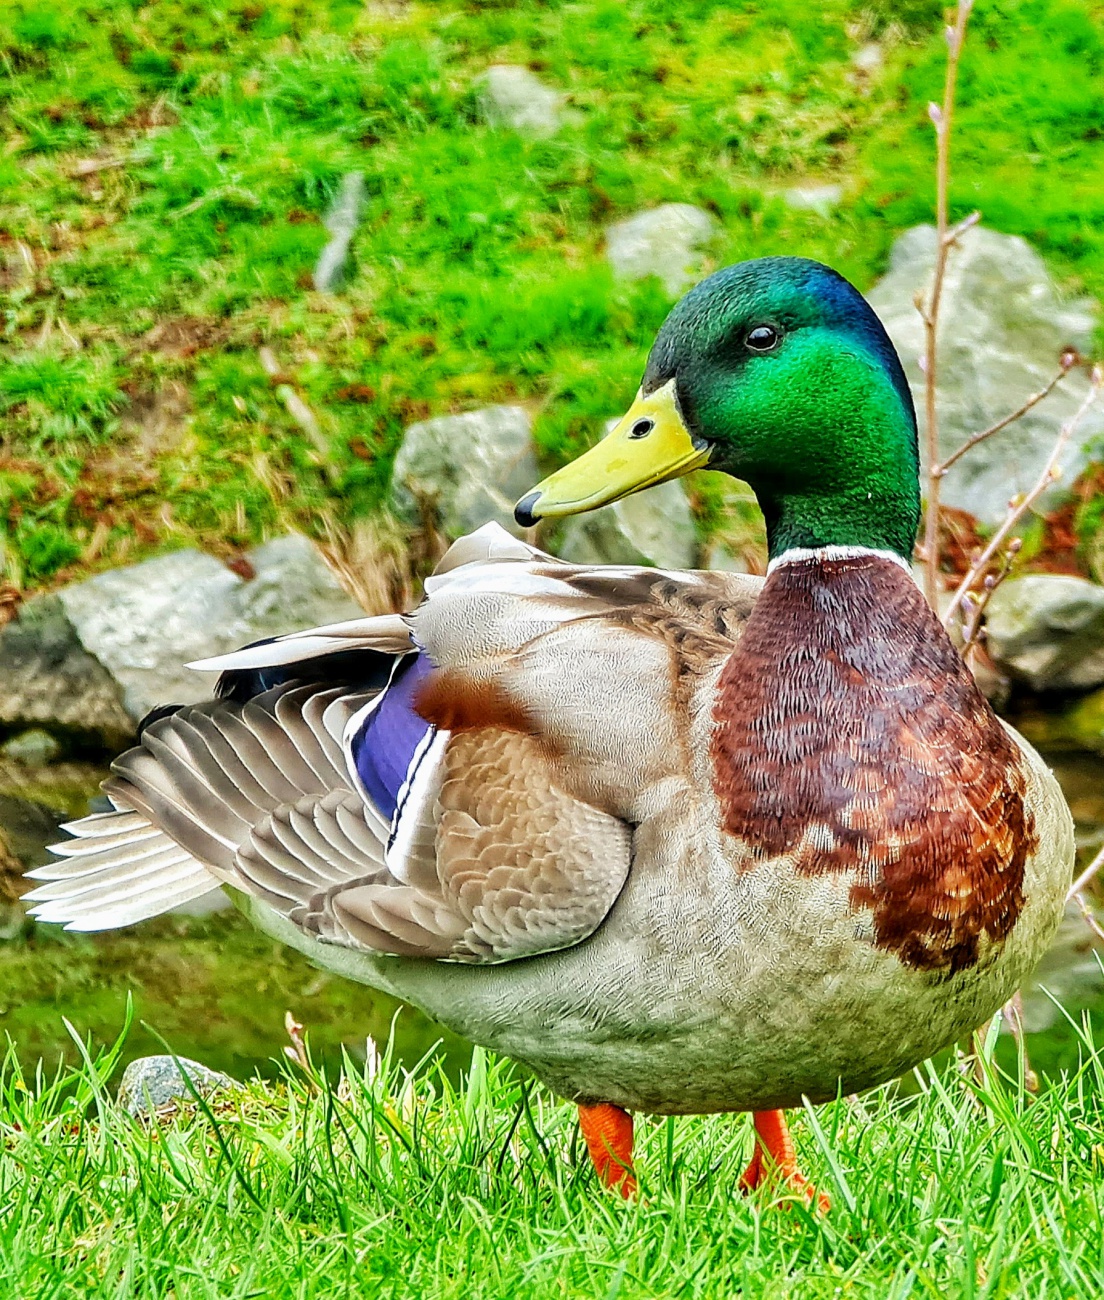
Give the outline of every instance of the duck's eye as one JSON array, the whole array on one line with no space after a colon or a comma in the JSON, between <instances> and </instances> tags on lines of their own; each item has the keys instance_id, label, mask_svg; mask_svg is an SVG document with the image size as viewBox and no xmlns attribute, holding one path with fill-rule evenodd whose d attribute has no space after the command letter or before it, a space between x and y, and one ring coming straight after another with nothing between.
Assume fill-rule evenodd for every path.
<instances>
[{"instance_id":1,"label":"duck's eye","mask_svg":"<svg viewBox=\"0 0 1104 1300\"><path fill-rule=\"evenodd\" d=\"M780 341L780 332L773 326L764 324L752 328L748 333L745 339L745 344L748 349L754 352L767 352L776 347Z\"/></svg>"},{"instance_id":2,"label":"duck's eye","mask_svg":"<svg viewBox=\"0 0 1104 1300\"><path fill-rule=\"evenodd\" d=\"M654 420L650 418L643 418L637 420L630 430L629 437L633 439L639 439L648 435L654 427Z\"/></svg>"}]
</instances>

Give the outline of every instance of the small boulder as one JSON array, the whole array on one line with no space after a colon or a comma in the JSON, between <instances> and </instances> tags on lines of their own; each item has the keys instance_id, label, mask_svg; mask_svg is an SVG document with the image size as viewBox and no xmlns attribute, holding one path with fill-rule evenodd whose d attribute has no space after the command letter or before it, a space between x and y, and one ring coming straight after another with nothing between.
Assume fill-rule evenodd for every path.
<instances>
[{"instance_id":1,"label":"small boulder","mask_svg":"<svg viewBox=\"0 0 1104 1300\"><path fill-rule=\"evenodd\" d=\"M358 617L363 612L344 592L308 538L294 534L265 544L246 554L255 576L247 581L213 557L197 550L178 551L138 564L105 572L60 591L59 601L84 650L94 657L113 677L132 725L153 708L164 703L194 703L211 697L211 675L189 671L186 662L226 652L264 637Z\"/></svg>"},{"instance_id":2,"label":"small boulder","mask_svg":"<svg viewBox=\"0 0 1104 1300\"><path fill-rule=\"evenodd\" d=\"M0 629L0 724L5 730L44 729L84 746L119 749L133 733L133 722L124 707L120 688L106 667L84 648L57 594L36 597L21 606L18 617Z\"/></svg>"},{"instance_id":3,"label":"small boulder","mask_svg":"<svg viewBox=\"0 0 1104 1300\"><path fill-rule=\"evenodd\" d=\"M811 211L822 217L828 217L839 205L842 199L843 189L840 184L832 183L792 187L784 192L783 199L787 206L794 210Z\"/></svg>"},{"instance_id":4,"label":"small boulder","mask_svg":"<svg viewBox=\"0 0 1104 1300\"><path fill-rule=\"evenodd\" d=\"M135 1118L154 1115L169 1107L178 1108L181 1103L194 1102L196 1092L205 1098L215 1093L240 1087L232 1077L186 1058L174 1058L168 1055L157 1055L134 1060L126 1067L118 1090L117 1103Z\"/></svg>"},{"instance_id":5,"label":"small boulder","mask_svg":"<svg viewBox=\"0 0 1104 1300\"><path fill-rule=\"evenodd\" d=\"M0 756L0 856L16 860L22 870L40 866L51 860L47 847L65 837L58 826L94 811L100 783L109 772L101 765L70 761L55 761L43 766L33 766L21 761L13 761Z\"/></svg>"},{"instance_id":6,"label":"small boulder","mask_svg":"<svg viewBox=\"0 0 1104 1300\"><path fill-rule=\"evenodd\" d=\"M570 517L564 528L558 553L563 559L580 564L616 564L645 565L671 569L685 569L693 566L696 559L696 534L687 498L680 482L670 481L583 515Z\"/></svg>"},{"instance_id":7,"label":"small boulder","mask_svg":"<svg viewBox=\"0 0 1104 1300\"><path fill-rule=\"evenodd\" d=\"M986 612L986 629L988 649L996 664L1037 691L1058 690L1085 690L1104 683L1104 588L1072 575L1030 574L1005 581L991 596Z\"/></svg>"},{"instance_id":8,"label":"small boulder","mask_svg":"<svg viewBox=\"0 0 1104 1300\"><path fill-rule=\"evenodd\" d=\"M511 128L521 134L536 138L546 138L555 134L562 124L563 94L545 86L527 67L512 65L495 65L490 67L481 82L480 101L483 114L489 125Z\"/></svg>"},{"instance_id":9,"label":"small boulder","mask_svg":"<svg viewBox=\"0 0 1104 1300\"><path fill-rule=\"evenodd\" d=\"M530 417L523 407L501 405L452 416L443 416L409 426L394 464L392 491L396 512L410 524L423 523L427 518L452 540L493 520L518 536L522 531L513 518L514 505L540 478L532 442Z\"/></svg>"},{"instance_id":10,"label":"small boulder","mask_svg":"<svg viewBox=\"0 0 1104 1300\"><path fill-rule=\"evenodd\" d=\"M670 203L637 214L608 228L606 233L607 255L616 278L624 280L637 280L652 276L659 277L670 297L678 296L699 277L703 252L717 232L717 224L708 212L687 203Z\"/></svg>"},{"instance_id":11,"label":"small boulder","mask_svg":"<svg viewBox=\"0 0 1104 1300\"><path fill-rule=\"evenodd\" d=\"M357 230L364 201L364 177L362 172L351 172L344 176L338 192L325 218L325 225L331 237L319 256L314 273L315 288L321 291L329 291L340 287L349 277L349 256L352 240Z\"/></svg>"},{"instance_id":12,"label":"small boulder","mask_svg":"<svg viewBox=\"0 0 1104 1300\"><path fill-rule=\"evenodd\" d=\"M41 728L30 728L11 737L0 746L0 754L6 759L23 766L32 767L40 767L50 764L60 756L63 749L55 737Z\"/></svg>"},{"instance_id":13,"label":"small boulder","mask_svg":"<svg viewBox=\"0 0 1104 1300\"><path fill-rule=\"evenodd\" d=\"M1069 345L1081 351L1091 348L1097 308L1091 301L1063 302L1038 253L1023 239L975 226L963 234L949 254L939 319L939 360L940 456L946 457L969 437L1003 418L1054 376L1062 350ZM985 524L995 525L1004 519L1010 497L1033 486L1051 453L1061 425L1075 413L1089 389L1086 374L1074 370L1057 390L1020 420L965 454L942 481L943 502L966 511ZM935 256L935 228L925 225L906 230L894 244L888 271L867 296L899 351L923 426L924 379L919 362L924 350L924 330L913 296L929 290ZM1098 405L1081 424L1061 459L1066 486L1087 464L1086 445L1104 432L1104 410ZM1043 497L1044 503L1062 490L1060 485Z\"/></svg>"},{"instance_id":14,"label":"small boulder","mask_svg":"<svg viewBox=\"0 0 1104 1300\"><path fill-rule=\"evenodd\" d=\"M708 570L727 573L749 574L754 571L744 554L738 554L725 539L712 538L701 561L701 567Z\"/></svg>"}]
</instances>

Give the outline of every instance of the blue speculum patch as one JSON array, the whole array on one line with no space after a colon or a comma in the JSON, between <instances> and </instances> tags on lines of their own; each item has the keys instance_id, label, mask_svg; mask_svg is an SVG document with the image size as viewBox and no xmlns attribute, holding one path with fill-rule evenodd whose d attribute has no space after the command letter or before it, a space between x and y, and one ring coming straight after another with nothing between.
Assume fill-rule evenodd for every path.
<instances>
[{"instance_id":1,"label":"blue speculum patch","mask_svg":"<svg viewBox=\"0 0 1104 1300\"><path fill-rule=\"evenodd\" d=\"M392 818L398 805L400 794L433 727L416 712L414 702L418 689L435 667L425 653L419 652L401 660L380 702L366 718L352 739L351 751L355 768L369 798L385 818Z\"/></svg>"}]
</instances>

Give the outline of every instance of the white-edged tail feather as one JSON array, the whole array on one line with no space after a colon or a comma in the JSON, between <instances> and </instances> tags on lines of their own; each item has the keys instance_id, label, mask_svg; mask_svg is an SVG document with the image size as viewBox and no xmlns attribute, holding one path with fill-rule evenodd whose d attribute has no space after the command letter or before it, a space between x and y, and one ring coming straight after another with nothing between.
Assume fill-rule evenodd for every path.
<instances>
[{"instance_id":1,"label":"white-edged tail feather","mask_svg":"<svg viewBox=\"0 0 1104 1300\"><path fill-rule=\"evenodd\" d=\"M148 919L209 893L221 883L211 871L138 813L120 806L114 812L92 815L62 827L74 837L50 849L62 858L26 873L31 878L45 882L25 896L31 915L40 921L63 925L67 930L89 932L111 929Z\"/></svg>"}]
</instances>

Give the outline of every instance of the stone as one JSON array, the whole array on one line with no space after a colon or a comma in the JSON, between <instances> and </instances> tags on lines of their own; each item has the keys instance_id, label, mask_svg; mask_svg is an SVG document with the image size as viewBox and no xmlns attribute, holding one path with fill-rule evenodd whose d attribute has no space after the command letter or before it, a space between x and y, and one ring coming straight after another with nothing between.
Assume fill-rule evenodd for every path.
<instances>
[{"instance_id":1,"label":"stone","mask_svg":"<svg viewBox=\"0 0 1104 1300\"><path fill-rule=\"evenodd\" d=\"M325 225L331 237L319 256L313 276L315 288L321 291L335 290L348 279L349 254L352 240L357 230L364 202L365 190L363 172L352 172L345 175L325 219Z\"/></svg>"},{"instance_id":2,"label":"stone","mask_svg":"<svg viewBox=\"0 0 1104 1300\"><path fill-rule=\"evenodd\" d=\"M792 187L783 192L783 200L789 208L797 210L811 211L823 217L829 217L842 200L843 188L840 184L832 183Z\"/></svg>"},{"instance_id":3,"label":"stone","mask_svg":"<svg viewBox=\"0 0 1104 1300\"><path fill-rule=\"evenodd\" d=\"M681 483L671 480L584 515L573 516L566 522L557 551L562 558L574 563L646 565L670 569L692 568L696 561L696 534L688 502Z\"/></svg>"},{"instance_id":4,"label":"stone","mask_svg":"<svg viewBox=\"0 0 1104 1300\"><path fill-rule=\"evenodd\" d=\"M21 607L18 617L0 629L0 727L9 732L42 728L79 748L120 749L133 734L133 722L124 708L121 690L107 669L83 647L57 594L33 598Z\"/></svg>"},{"instance_id":5,"label":"stone","mask_svg":"<svg viewBox=\"0 0 1104 1300\"><path fill-rule=\"evenodd\" d=\"M21 765L38 767L49 764L59 757L62 751L62 747L54 736L40 728L32 728L16 734L0 745L0 753L5 758Z\"/></svg>"},{"instance_id":6,"label":"stone","mask_svg":"<svg viewBox=\"0 0 1104 1300\"><path fill-rule=\"evenodd\" d=\"M564 95L546 86L526 67L513 65L492 65L481 80L480 101L483 115L490 125L508 128L534 138L549 138L561 128Z\"/></svg>"},{"instance_id":7,"label":"stone","mask_svg":"<svg viewBox=\"0 0 1104 1300\"><path fill-rule=\"evenodd\" d=\"M994 591L986 610L986 636L989 652L996 663L1036 691L1059 690L1085 690L1104 683L1104 589L1079 577L1049 574L1030 574L1007 580Z\"/></svg>"},{"instance_id":8,"label":"stone","mask_svg":"<svg viewBox=\"0 0 1104 1300\"><path fill-rule=\"evenodd\" d=\"M851 61L853 68L859 73L865 76L874 76L882 70L885 61L883 48L879 43L871 41L864 44L852 54Z\"/></svg>"},{"instance_id":9,"label":"stone","mask_svg":"<svg viewBox=\"0 0 1104 1300\"><path fill-rule=\"evenodd\" d=\"M38 768L0 756L0 851L5 845L8 856L18 861L22 870L40 866L51 860L46 847L64 838L58 827L63 823L84 816L95 810L100 783L109 774L104 765L62 760Z\"/></svg>"},{"instance_id":10,"label":"stone","mask_svg":"<svg viewBox=\"0 0 1104 1300\"><path fill-rule=\"evenodd\" d=\"M451 416L442 416L409 426L393 465L392 494L395 511L410 524L432 523L452 540L493 520L516 535L522 533L513 516L514 505L541 477L533 448L530 417L523 407L502 405Z\"/></svg>"},{"instance_id":11,"label":"stone","mask_svg":"<svg viewBox=\"0 0 1104 1300\"><path fill-rule=\"evenodd\" d=\"M23 792L11 793L2 780L4 773L0 768L0 853L3 857L14 859L24 870L43 865L51 858L46 847L62 838L58 830L60 819L53 810L31 798L24 797Z\"/></svg>"},{"instance_id":12,"label":"stone","mask_svg":"<svg viewBox=\"0 0 1104 1300\"><path fill-rule=\"evenodd\" d=\"M168 1054L135 1059L126 1067L118 1090L117 1103L135 1118L148 1117L171 1107L175 1109L183 1103L195 1102L195 1091L206 1099L212 1094L241 1087L236 1080L225 1074L186 1058L174 1058Z\"/></svg>"},{"instance_id":13,"label":"stone","mask_svg":"<svg viewBox=\"0 0 1104 1300\"><path fill-rule=\"evenodd\" d=\"M136 565L111 570L61 590L57 597L83 649L108 670L121 692L122 704L132 725L157 705L196 703L211 696L211 675L189 671L185 663L225 652L260 638L361 616L362 610L346 595L308 538L293 534L265 544L246 554L255 576L247 581L211 556L197 550L176 551Z\"/></svg>"},{"instance_id":14,"label":"stone","mask_svg":"<svg viewBox=\"0 0 1104 1300\"><path fill-rule=\"evenodd\" d=\"M753 571L745 556L736 553L724 539L712 538L701 560L701 567L708 570L729 573L749 574Z\"/></svg>"},{"instance_id":15,"label":"stone","mask_svg":"<svg viewBox=\"0 0 1104 1300\"><path fill-rule=\"evenodd\" d=\"M615 277L622 280L640 280L652 275L658 277L671 297L677 296L698 279L704 250L717 233L717 224L711 215L702 209L686 203L671 203L637 214L608 228L606 233L607 255Z\"/></svg>"},{"instance_id":16,"label":"stone","mask_svg":"<svg viewBox=\"0 0 1104 1300\"><path fill-rule=\"evenodd\" d=\"M939 349L940 457L946 457L969 437L1003 418L1053 377L1063 348L1091 349L1097 307L1090 300L1063 301L1037 252L1023 239L976 226L965 232L950 253L940 312ZM1088 391L1088 377L1075 369L1050 396L1019 421L965 454L942 481L942 502L966 511L988 526L1004 519L1010 498L1035 484L1052 450L1061 425L1073 415ZM898 349L914 395L921 426L921 452L924 446L924 383L919 361L924 349L923 325L914 304L915 293L929 289L935 254L935 228L924 225L907 230L894 244L888 271L867 295ZM1099 404L1081 424L1062 457L1063 481L1068 486L1088 461L1085 446L1104 432L1104 409ZM1060 484L1041 498L1044 508L1064 491Z\"/></svg>"}]
</instances>

